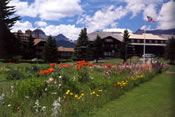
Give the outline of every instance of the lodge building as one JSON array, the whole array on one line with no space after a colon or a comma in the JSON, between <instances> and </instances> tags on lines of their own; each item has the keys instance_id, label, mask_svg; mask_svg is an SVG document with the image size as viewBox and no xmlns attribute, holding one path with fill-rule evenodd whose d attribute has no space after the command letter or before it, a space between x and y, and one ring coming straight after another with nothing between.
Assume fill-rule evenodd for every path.
<instances>
[{"instance_id":1,"label":"lodge building","mask_svg":"<svg viewBox=\"0 0 175 117\"><path fill-rule=\"evenodd\" d=\"M129 49L130 53L140 56L143 54L144 40L145 38L145 53L152 53L158 56L162 56L164 53L164 49L168 40L168 38L170 38L174 35L156 35L148 33L143 34L139 34L129 33L130 37L129 38ZM89 41L94 41L98 35L100 36L103 42L104 53L104 57L119 57L120 55L120 46L123 41L123 33L117 32L95 32L88 34L88 37Z\"/></svg>"}]
</instances>

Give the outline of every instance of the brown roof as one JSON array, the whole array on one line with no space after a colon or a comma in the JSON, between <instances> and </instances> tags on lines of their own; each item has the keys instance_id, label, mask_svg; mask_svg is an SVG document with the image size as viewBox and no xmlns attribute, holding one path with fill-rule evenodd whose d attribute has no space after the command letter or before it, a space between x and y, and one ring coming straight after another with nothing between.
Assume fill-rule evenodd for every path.
<instances>
[{"instance_id":1,"label":"brown roof","mask_svg":"<svg viewBox=\"0 0 175 117\"><path fill-rule=\"evenodd\" d=\"M67 52L74 52L74 48L65 48L61 46L57 48L58 51Z\"/></svg>"},{"instance_id":2,"label":"brown roof","mask_svg":"<svg viewBox=\"0 0 175 117\"><path fill-rule=\"evenodd\" d=\"M41 42L41 41L46 42L46 40L42 39L34 39L34 46Z\"/></svg>"},{"instance_id":3,"label":"brown roof","mask_svg":"<svg viewBox=\"0 0 175 117\"><path fill-rule=\"evenodd\" d=\"M115 32L93 32L89 34L88 33L88 38L90 41L94 41L95 40L97 35L98 35L103 39L109 37L109 36L114 38L120 41L123 41L123 33ZM149 33L145 33L145 39L149 40L147 39L154 40L168 40L167 36L163 36L151 34ZM130 37L128 38L133 39L144 39L144 34L137 34L129 33Z\"/></svg>"},{"instance_id":4,"label":"brown roof","mask_svg":"<svg viewBox=\"0 0 175 117\"><path fill-rule=\"evenodd\" d=\"M145 39L156 40L168 40L168 38L161 37L160 35L156 35L149 33L145 33L145 35L143 34L134 34L130 33L129 35L131 36L128 38L133 39L144 39L144 35L145 37Z\"/></svg>"}]
</instances>

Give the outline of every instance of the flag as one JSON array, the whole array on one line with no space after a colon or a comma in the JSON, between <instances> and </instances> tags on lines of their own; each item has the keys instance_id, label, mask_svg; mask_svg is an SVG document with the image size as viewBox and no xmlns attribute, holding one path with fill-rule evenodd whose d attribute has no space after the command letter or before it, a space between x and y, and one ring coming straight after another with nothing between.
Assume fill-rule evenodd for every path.
<instances>
[{"instance_id":1,"label":"flag","mask_svg":"<svg viewBox=\"0 0 175 117\"><path fill-rule=\"evenodd\" d=\"M147 15L148 22L155 22L155 21L152 17L148 16Z\"/></svg>"}]
</instances>

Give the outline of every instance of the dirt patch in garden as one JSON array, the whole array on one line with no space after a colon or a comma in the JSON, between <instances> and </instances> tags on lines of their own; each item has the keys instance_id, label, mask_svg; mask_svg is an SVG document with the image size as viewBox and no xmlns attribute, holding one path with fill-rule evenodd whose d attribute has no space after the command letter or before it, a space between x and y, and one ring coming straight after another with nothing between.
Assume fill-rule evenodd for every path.
<instances>
[{"instance_id":1,"label":"dirt patch in garden","mask_svg":"<svg viewBox=\"0 0 175 117\"><path fill-rule=\"evenodd\" d=\"M175 74L175 72L167 71L168 74Z\"/></svg>"}]
</instances>

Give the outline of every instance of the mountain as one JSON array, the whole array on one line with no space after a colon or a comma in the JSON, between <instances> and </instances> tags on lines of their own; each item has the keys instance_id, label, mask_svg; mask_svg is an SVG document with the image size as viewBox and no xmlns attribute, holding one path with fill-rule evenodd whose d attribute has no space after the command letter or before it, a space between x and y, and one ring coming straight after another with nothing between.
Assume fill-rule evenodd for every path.
<instances>
[{"instance_id":1,"label":"mountain","mask_svg":"<svg viewBox=\"0 0 175 117\"><path fill-rule=\"evenodd\" d=\"M68 48L74 48L75 46L76 45L72 42L64 40L56 40L57 45L58 47L61 46Z\"/></svg>"},{"instance_id":2,"label":"mountain","mask_svg":"<svg viewBox=\"0 0 175 117\"><path fill-rule=\"evenodd\" d=\"M32 36L36 37L37 38L41 38L47 40L48 37L45 33L45 32L40 29L34 29L36 30L32 31Z\"/></svg>"},{"instance_id":3,"label":"mountain","mask_svg":"<svg viewBox=\"0 0 175 117\"><path fill-rule=\"evenodd\" d=\"M175 34L175 28L171 29L161 29L151 30L147 30L145 31L146 33L159 34L171 34L169 35ZM134 33L136 34L140 34L144 33L144 31L144 30L139 29Z\"/></svg>"},{"instance_id":4,"label":"mountain","mask_svg":"<svg viewBox=\"0 0 175 117\"><path fill-rule=\"evenodd\" d=\"M56 36L53 37L58 41L59 40L61 40L69 41L69 40L66 36L62 35L64 34L60 34Z\"/></svg>"}]
</instances>

